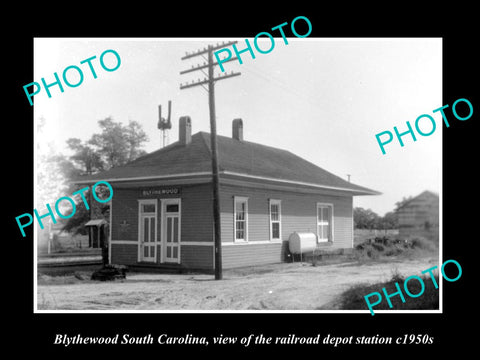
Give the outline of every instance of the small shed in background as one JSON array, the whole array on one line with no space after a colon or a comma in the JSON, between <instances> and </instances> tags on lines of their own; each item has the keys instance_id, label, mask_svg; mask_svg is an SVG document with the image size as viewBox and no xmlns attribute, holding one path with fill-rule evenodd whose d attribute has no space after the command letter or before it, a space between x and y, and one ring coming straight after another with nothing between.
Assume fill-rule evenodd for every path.
<instances>
[{"instance_id":1,"label":"small shed in background","mask_svg":"<svg viewBox=\"0 0 480 360\"><path fill-rule=\"evenodd\" d=\"M91 238L91 244L89 244L89 247L94 248L102 248L104 244L105 238L105 232L103 227L109 223L106 220L102 219L94 219L96 220L91 220L86 223L84 226L88 228L91 235L90 240Z\"/></svg>"},{"instance_id":2,"label":"small shed in background","mask_svg":"<svg viewBox=\"0 0 480 360\"><path fill-rule=\"evenodd\" d=\"M414 236L421 236L431 240L438 241L439 235L439 198L438 194L429 191L425 191L401 205L397 210L399 229L399 238L406 238Z\"/></svg>"}]
</instances>

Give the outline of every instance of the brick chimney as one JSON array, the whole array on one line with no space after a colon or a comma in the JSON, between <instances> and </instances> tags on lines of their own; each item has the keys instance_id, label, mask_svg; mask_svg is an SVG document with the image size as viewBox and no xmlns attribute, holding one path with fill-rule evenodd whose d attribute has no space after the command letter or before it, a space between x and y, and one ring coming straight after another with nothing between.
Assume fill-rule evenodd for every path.
<instances>
[{"instance_id":1,"label":"brick chimney","mask_svg":"<svg viewBox=\"0 0 480 360\"><path fill-rule=\"evenodd\" d=\"M187 145L191 143L191 131L192 133L191 126L191 120L189 116L181 116L179 120L179 140L180 144L185 145Z\"/></svg>"},{"instance_id":2,"label":"brick chimney","mask_svg":"<svg viewBox=\"0 0 480 360\"><path fill-rule=\"evenodd\" d=\"M234 119L232 123L232 138L239 141L243 141L243 123L242 119Z\"/></svg>"}]
</instances>

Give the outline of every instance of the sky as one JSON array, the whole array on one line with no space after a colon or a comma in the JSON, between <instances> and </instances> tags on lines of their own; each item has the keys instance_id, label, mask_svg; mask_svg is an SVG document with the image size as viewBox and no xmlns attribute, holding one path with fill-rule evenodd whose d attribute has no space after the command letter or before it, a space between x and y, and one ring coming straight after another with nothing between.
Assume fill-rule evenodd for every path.
<instances>
[{"instance_id":1,"label":"sky","mask_svg":"<svg viewBox=\"0 0 480 360\"><path fill-rule=\"evenodd\" d=\"M441 193L442 149L442 122L440 113L432 113L442 104L442 38L288 38L288 46L281 37L275 39L275 46L269 54L262 54L255 50L254 60L247 51L241 54L243 64L233 61L224 64L225 70L238 72L242 75L215 82L217 131L219 135L231 136L231 123L234 118L243 118L245 140L287 150L345 179L348 173L353 183L379 191L383 195L354 197L354 206L369 208L381 215L393 210L396 202L407 196L414 196L425 190ZM187 114L192 120L192 134L201 131L210 132L207 92L201 86L180 90L180 83L202 80L206 75L198 71L180 76L180 72L207 60L199 56L181 61L185 54L219 42L237 40L239 49L246 48L245 39L215 38L198 39L166 38L35 38L34 43L34 82L53 83L55 71L61 79L64 68L74 64L83 70L84 80L77 88L64 85L63 94L56 85L50 88L52 98L48 97L44 89L34 96L34 121L38 123L42 117L45 122L41 135L34 138L42 146L48 145L58 152L69 155L65 140L73 137L86 140L99 130L97 121L110 117L126 125L131 120L139 121L149 138L143 150L150 152L162 147L161 132L157 129L158 105L166 110L168 101L172 101L172 127L168 135L169 144L178 140L178 118ZM395 125L401 133L407 130L407 120L414 129L416 118L426 113L436 120L436 131L428 137L416 134L417 142L408 135L402 136L405 146L401 147L396 138L385 147L387 154L383 155L374 135L384 131L392 132ZM99 64L100 55L111 48L120 55L121 65L116 71L107 72ZM88 65L80 61L96 56L92 63L98 76L94 79ZM115 67L116 61L112 54L108 52L104 58L107 67ZM423 132L428 133L432 126L425 118L418 124ZM75 71L69 70L68 79L73 83L78 81ZM259 41L260 48L268 49L270 41Z\"/></svg>"}]
</instances>

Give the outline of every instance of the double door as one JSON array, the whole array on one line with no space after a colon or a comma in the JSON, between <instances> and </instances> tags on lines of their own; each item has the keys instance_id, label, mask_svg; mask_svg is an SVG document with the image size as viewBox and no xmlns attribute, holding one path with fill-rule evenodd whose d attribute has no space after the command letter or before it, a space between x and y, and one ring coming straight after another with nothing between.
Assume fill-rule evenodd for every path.
<instances>
[{"instance_id":1,"label":"double door","mask_svg":"<svg viewBox=\"0 0 480 360\"><path fill-rule=\"evenodd\" d=\"M160 263L180 263L180 257L181 205L180 199L160 199L160 211L158 211L158 202L155 198L151 200L140 200L139 207L139 254L138 259L142 262L151 262L156 263L158 257ZM158 227L158 220L160 216L160 234Z\"/></svg>"}]
</instances>

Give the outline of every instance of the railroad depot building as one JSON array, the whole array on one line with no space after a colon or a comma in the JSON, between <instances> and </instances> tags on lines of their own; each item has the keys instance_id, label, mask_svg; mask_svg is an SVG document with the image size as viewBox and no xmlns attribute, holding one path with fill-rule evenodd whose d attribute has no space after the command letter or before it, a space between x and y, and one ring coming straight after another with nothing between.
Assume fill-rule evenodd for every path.
<instances>
[{"instance_id":1,"label":"railroad depot building","mask_svg":"<svg viewBox=\"0 0 480 360\"><path fill-rule=\"evenodd\" d=\"M290 235L295 232L310 232L315 234L318 247L324 249L349 249L353 247L353 196L380 194L375 191L351 183L287 151L243 140L243 121L236 118L232 124L232 137L217 136L219 165L222 255L223 269L280 262L284 260ZM149 267L174 267L210 271L214 270L214 238L210 134L202 132L191 135L191 121L189 117L181 117L179 125L179 141L141 157L130 163L77 181L78 184L92 184L101 180L109 182L115 192L111 200L110 223L109 261L114 264Z\"/></svg>"}]
</instances>

